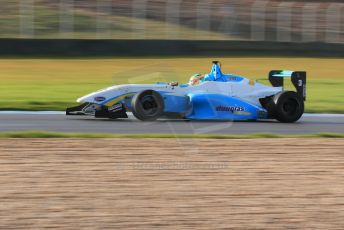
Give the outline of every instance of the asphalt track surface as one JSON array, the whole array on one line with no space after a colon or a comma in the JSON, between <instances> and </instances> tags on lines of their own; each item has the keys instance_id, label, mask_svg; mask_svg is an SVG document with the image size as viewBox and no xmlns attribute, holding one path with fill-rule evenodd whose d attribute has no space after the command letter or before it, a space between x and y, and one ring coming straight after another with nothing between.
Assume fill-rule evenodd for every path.
<instances>
[{"instance_id":1,"label":"asphalt track surface","mask_svg":"<svg viewBox=\"0 0 344 230\"><path fill-rule=\"evenodd\" d=\"M54 132L102 133L135 134L145 133L184 134L242 134L263 133L286 134L305 134L327 132L344 133L344 115L339 115L305 114L298 122L290 124L285 124L274 121L240 122L222 122L200 121L169 120L163 119L153 122L142 122L137 120L131 116L127 119L112 120L106 119L97 119L90 117L82 117L76 116L68 117L60 112L6 112L0 112L0 132L13 131L25 131L38 130Z\"/></svg>"}]
</instances>

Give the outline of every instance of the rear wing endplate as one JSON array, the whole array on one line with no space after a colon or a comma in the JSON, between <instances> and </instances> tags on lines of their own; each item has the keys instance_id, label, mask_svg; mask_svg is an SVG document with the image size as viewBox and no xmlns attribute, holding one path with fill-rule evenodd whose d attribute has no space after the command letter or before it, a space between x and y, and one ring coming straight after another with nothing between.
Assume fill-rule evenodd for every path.
<instances>
[{"instance_id":1,"label":"rear wing endplate","mask_svg":"<svg viewBox=\"0 0 344 230\"><path fill-rule=\"evenodd\" d=\"M305 101L306 99L306 72L304 71L299 71L279 70L271 70L269 74L269 80L273 87L284 87L284 78L289 77L290 77L292 82L295 87L297 92L301 98Z\"/></svg>"}]
</instances>

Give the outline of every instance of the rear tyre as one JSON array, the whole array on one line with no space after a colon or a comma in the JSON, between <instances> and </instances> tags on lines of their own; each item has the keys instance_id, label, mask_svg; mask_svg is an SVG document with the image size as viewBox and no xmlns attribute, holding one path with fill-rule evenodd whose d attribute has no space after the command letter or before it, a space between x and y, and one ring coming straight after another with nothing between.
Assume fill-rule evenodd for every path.
<instances>
[{"instance_id":1,"label":"rear tyre","mask_svg":"<svg viewBox=\"0 0 344 230\"><path fill-rule=\"evenodd\" d=\"M153 90L146 90L136 94L133 98L131 103L132 107L132 111L135 117L140 120L145 121L152 121L156 120L163 114L164 110L164 101L161 95L157 92Z\"/></svg>"},{"instance_id":2,"label":"rear tyre","mask_svg":"<svg viewBox=\"0 0 344 230\"><path fill-rule=\"evenodd\" d=\"M284 91L279 93L274 96L269 104L269 112L271 116L275 118L279 121L285 123L290 123L295 122L300 119L304 112L304 102L302 98L295 92L291 91Z\"/></svg>"}]
</instances>

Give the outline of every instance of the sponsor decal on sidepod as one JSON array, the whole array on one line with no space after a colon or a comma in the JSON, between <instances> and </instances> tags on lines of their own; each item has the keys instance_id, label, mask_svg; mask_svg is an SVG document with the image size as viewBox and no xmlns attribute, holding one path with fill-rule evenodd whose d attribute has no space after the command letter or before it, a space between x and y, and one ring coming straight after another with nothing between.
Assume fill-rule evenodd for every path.
<instances>
[{"instance_id":1,"label":"sponsor decal on sidepod","mask_svg":"<svg viewBox=\"0 0 344 230\"><path fill-rule=\"evenodd\" d=\"M216 109L216 111L223 112L230 112L232 113L237 112L241 112L245 111L245 108L241 106L217 106Z\"/></svg>"}]
</instances>

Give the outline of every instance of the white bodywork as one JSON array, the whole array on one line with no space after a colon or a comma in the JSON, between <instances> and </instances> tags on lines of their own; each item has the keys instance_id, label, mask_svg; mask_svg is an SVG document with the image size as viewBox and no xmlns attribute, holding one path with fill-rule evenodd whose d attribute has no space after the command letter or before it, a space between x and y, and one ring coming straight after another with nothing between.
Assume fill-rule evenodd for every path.
<instances>
[{"instance_id":1,"label":"white bodywork","mask_svg":"<svg viewBox=\"0 0 344 230\"><path fill-rule=\"evenodd\" d=\"M105 98L104 104L111 106L111 100L118 97L129 94L138 92L149 89L162 92L167 92L177 96L184 96L190 93L200 93L217 94L229 96L241 99L250 103L254 105L261 106L259 100L261 98L274 95L283 90L283 87L276 87L266 86L262 84L255 82L251 82L245 78L239 82L224 82L208 81L204 82L199 85L195 86L172 86L168 84L134 84L122 85L114 86L100 90L85 96L78 99L77 102L82 103L88 102L89 103L99 103L99 101L94 100L98 97Z\"/></svg>"}]
</instances>

